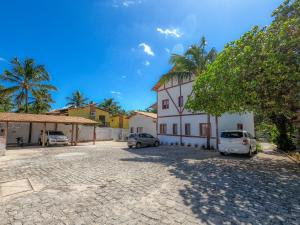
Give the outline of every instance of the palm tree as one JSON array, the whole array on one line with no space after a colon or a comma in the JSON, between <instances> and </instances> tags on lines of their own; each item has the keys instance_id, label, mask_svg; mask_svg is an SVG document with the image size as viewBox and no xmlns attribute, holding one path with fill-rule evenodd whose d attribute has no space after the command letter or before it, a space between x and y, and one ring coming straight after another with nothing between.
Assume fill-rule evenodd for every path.
<instances>
[{"instance_id":1,"label":"palm tree","mask_svg":"<svg viewBox=\"0 0 300 225\"><path fill-rule=\"evenodd\" d=\"M74 107L81 107L87 104L88 100L88 98L85 98L83 94L78 90L74 92L73 92L71 97L67 97L67 99L69 102L68 101L67 106Z\"/></svg>"},{"instance_id":2,"label":"palm tree","mask_svg":"<svg viewBox=\"0 0 300 225\"><path fill-rule=\"evenodd\" d=\"M112 98L107 98L109 99L104 99L104 101L98 105L99 108L104 110L108 112L113 115L121 114L125 113L124 110L122 110L118 103L119 102L114 101L114 99Z\"/></svg>"},{"instance_id":3,"label":"palm tree","mask_svg":"<svg viewBox=\"0 0 300 225\"><path fill-rule=\"evenodd\" d=\"M170 59L170 63L173 65L173 69L168 73L162 76L159 83L164 83L170 80L174 77L188 77L193 74L197 76L204 72L207 68L208 65L212 63L215 59L217 55L216 49L212 48L208 53L206 50L206 45L207 45L205 37L202 37L199 45L193 45L182 55L177 54L173 54Z\"/></svg>"},{"instance_id":4,"label":"palm tree","mask_svg":"<svg viewBox=\"0 0 300 225\"><path fill-rule=\"evenodd\" d=\"M48 90L44 89L40 89L38 90L34 90L32 94L33 96L34 101L30 103L30 111L37 114L47 112L51 109L51 105L48 103L54 103L54 100L53 100L51 95Z\"/></svg>"},{"instance_id":5,"label":"palm tree","mask_svg":"<svg viewBox=\"0 0 300 225\"><path fill-rule=\"evenodd\" d=\"M7 112L11 111L14 107L12 100L12 99L11 95L4 94L0 94L0 112ZM0 85L0 91L4 89L4 87Z\"/></svg>"},{"instance_id":6,"label":"palm tree","mask_svg":"<svg viewBox=\"0 0 300 225\"><path fill-rule=\"evenodd\" d=\"M190 77L193 75L199 76L207 69L208 65L212 63L215 59L217 55L215 48L212 48L208 53L206 50L206 45L207 45L205 37L202 37L199 45L192 45L183 55L175 54L171 56L170 62L173 66L173 69L168 73L162 76L159 82L162 84L170 80L174 77L178 77L180 79ZM207 140L207 147L210 148L210 131ZM210 125L210 115L208 115L207 123ZM208 129L210 130L210 126Z\"/></svg>"},{"instance_id":7,"label":"palm tree","mask_svg":"<svg viewBox=\"0 0 300 225\"><path fill-rule=\"evenodd\" d=\"M34 90L42 89L49 90L58 90L52 85L46 83L50 81L50 76L43 65L37 65L33 59L27 59L23 61L25 62L20 62L18 58L15 58L11 61L12 67L11 71L5 70L3 74L0 75L0 79L7 82L14 84L13 86L4 89L0 91L0 94L15 94L15 100L19 110L25 105L25 112L28 113L29 109L29 99L32 94Z\"/></svg>"}]
</instances>

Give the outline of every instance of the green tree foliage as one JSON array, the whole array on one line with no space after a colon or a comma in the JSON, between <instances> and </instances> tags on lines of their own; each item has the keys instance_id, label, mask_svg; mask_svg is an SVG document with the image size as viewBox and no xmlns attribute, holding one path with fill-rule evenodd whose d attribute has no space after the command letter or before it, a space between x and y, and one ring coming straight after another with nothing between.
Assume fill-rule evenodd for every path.
<instances>
[{"instance_id":1,"label":"green tree foliage","mask_svg":"<svg viewBox=\"0 0 300 225\"><path fill-rule=\"evenodd\" d=\"M41 89L37 90L34 90L32 94L33 96L33 100L30 104L29 107L29 111L36 114L48 112L51 108L51 107L50 103L54 103L54 100L53 100L51 95L47 89Z\"/></svg>"},{"instance_id":2,"label":"green tree foliage","mask_svg":"<svg viewBox=\"0 0 300 225\"><path fill-rule=\"evenodd\" d=\"M290 150L293 146L290 137L293 130L292 122L295 116L295 112L299 109L300 94L300 0L294 1L286 1L273 13L274 19L271 25L262 29L255 27L250 31L246 33L238 40L227 44L224 49L218 56L212 65L209 66L207 70L198 77L194 86L194 94L190 98L188 102L187 107L193 110L202 110L214 115L219 116L226 112L243 112L252 111L274 124L279 132L276 141L280 148L286 150Z\"/></svg>"},{"instance_id":3,"label":"green tree foliage","mask_svg":"<svg viewBox=\"0 0 300 225\"><path fill-rule=\"evenodd\" d=\"M77 91L73 92L71 97L67 97L68 102L67 105L67 106L74 107L81 107L87 105L89 99L84 96L78 89Z\"/></svg>"},{"instance_id":4,"label":"green tree foliage","mask_svg":"<svg viewBox=\"0 0 300 225\"><path fill-rule=\"evenodd\" d=\"M4 94L0 94L0 112L7 112L11 111L14 107L12 100L12 99L11 95ZM0 93L4 88L4 87L0 85Z\"/></svg>"},{"instance_id":5,"label":"green tree foliage","mask_svg":"<svg viewBox=\"0 0 300 225\"><path fill-rule=\"evenodd\" d=\"M168 73L162 76L159 82L164 83L173 78L171 77L175 77L179 76L181 78L182 78L196 74L196 75L205 71L208 65L213 62L217 55L215 48L213 48L208 52L207 53L206 47L207 43L205 37L202 37L199 45L194 44L182 55L177 54L173 54L170 59L170 63L173 65L173 69Z\"/></svg>"},{"instance_id":6,"label":"green tree foliage","mask_svg":"<svg viewBox=\"0 0 300 225\"><path fill-rule=\"evenodd\" d=\"M112 115L125 114L125 112L121 107L118 102L117 102L112 98L107 98L109 99L104 99L103 102L101 102L98 106L99 108L104 110L108 112Z\"/></svg>"},{"instance_id":7,"label":"green tree foliage","mask_svg":"<svg viewBox=\"0 0 300 225\"><path fill-rule=\"evenodd\" d=\"M50 78L48 73L43 65L37 65L33 59L27 59L22 62L17 58L14 58L11 62L12 67L10 71L6 69L3 74L0 75L0 79L4 81L12 83L14 85L7 88L0 90L0 94L14 94L17 107L19 111L23 108L25 112L29 112L29 99L32 95L33 91L41 89L50 90L58 90L54 86L49 84Z\"/></svg>"}]
</instances>

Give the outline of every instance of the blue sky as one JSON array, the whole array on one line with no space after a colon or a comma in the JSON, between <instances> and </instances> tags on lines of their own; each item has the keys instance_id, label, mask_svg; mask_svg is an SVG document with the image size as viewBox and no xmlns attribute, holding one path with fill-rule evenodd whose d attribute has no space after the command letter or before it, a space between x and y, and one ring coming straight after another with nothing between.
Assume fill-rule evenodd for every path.
<instances>
[{"instance_id":1,"label":"blue sky","mask_svg":"<svg viewBox=\"0 0 300 225\"><path fill-rule=\"evenodd\" d=\"M56 101L52 108L64 107L66 103L66 97L78 89L94 102L99 102L106 98L113 97L127 110L144 109L156 101L156 93L150 90L160 76L170 69L168 61L171 53L181 53L191 44L199 42L201 36L205 34L209 47L216 47L219 52L227 42L237 39L245 32L255 25L264 26L270 24L272 11L283 1L275 0L131 0L29 0L24 1L14 0L0 0L0 7L1 11L0 16L1 25L0 34L0 72L9 67L8 61L17 56L21 59L28 57L34 58L40 64L44 64L51 75L52 82L60 90L52 95Z\"/></svg>"}]
</instances>

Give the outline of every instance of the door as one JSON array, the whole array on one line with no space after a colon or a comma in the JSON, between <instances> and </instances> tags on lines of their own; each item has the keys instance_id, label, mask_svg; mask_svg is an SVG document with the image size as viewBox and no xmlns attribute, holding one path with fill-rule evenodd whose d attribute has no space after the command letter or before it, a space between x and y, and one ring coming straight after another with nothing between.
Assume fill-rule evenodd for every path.
<instances>
[{"instance_id":1,"label":"door","mask_svg":"<svg viewBox=\"0 0 300 225\"><path fill-rule=\"evenodd\" d=\"M119 128L123 128L123 117L121 116L119 116Z\"/></svg>"},{"instance_id":2,"label":"door","mask_svg":"<svg viewBox=\"0 0 300 225\"><path fill-rule=\"evenodd\" d=\"M145 139L147 143L147 145L153 145L155 140L153 136L149 134L143 134L145 135Z\"/></svg>"}]
</instances>

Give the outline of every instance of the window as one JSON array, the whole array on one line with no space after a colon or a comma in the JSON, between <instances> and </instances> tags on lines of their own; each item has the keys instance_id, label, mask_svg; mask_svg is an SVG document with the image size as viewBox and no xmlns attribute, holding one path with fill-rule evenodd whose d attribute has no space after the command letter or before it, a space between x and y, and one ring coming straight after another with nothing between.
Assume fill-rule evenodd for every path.
<instances>
[{"instance_id":1,"label":"window","mask_svg":"<svg viewBox=\"0 0 300 225\"><path fill-rule=\"evenodd\" d=\"M131 127L130 129L130 133L134 133L134 127Z\"/></svg>"},{"instance_id":2,"label":"window","mask_svg":"<svg viewBox=\"0 0 300 225\"><path fill-rule=\"evenodd\" d=\"M142 133L138 135L140 136L138 137L142 138L146 138L145 134L143 133Z\"/></svg>"},{"instance_id":3,"label":"window","mask_svg":"<svg viewBox=\"0 0 300 225\"><path fill-rule=\"evenodd\" d=\"M183 96L179 96L178 99L178 105L179 107L183 107Z\"/></svg>"},{"instance_id":4,"label":"window","mask_svg":"<svg viewBox=\"0 0 300 225\"><path fill-rule=\"evenodd\" d=\"M221 138L242 138L243 136L243 132L235 131L231 132L222 132L221 134Z\"/></svg>"},{"instance_id":5,"label":"window","mask_svg":"<svg viewBox=\"0 0 300 225\"><path fill-rule=\"evenodd\" d=\"M173 124L173 135L177 135L178 133L178 128L177 124Z\"/></svg>"},{"instance_id":6,"label":"window","mask_svg":"<svg viewBox=\"0 0 300 225\"><path fill-rule=\"evenodd\" d=\"M186 125L185 123L185 135L189 136L190 134L191 136L191 126L188 122Z\"/></svg>"},{"instance_id":7,"label":"window","mask_svg":"<svg viewBox=\"0 0 300 225\"><path fill-rule=\"evenodd\" d=\"M152 135L148 134L144 134L144 137L147 138L154 138Z\"/></svg>"},{"instance_id":8,"label":"window","mask_svg":"<svg viewBox=\"0 0 300 225\"><path fill-rule=\"evenodd\" d=\"M200 136L202 137L206 137L211 135L211 133L210 124L206 123L201 123L200 126Z\"/></svg>"},{"instance_id":9,"label":"window","mask_svg":"<svg viewBox=\"0 0 300 225\"><path fill-rule=\"evenodd\" d=\"M239 130L243 130L243 124L239 123L237 125L237 129Z\"/></svg>"},{"instance_id":10,"label":"window","mask_svg":"<svg viewBox=\"0 0 300 225\"><path fill-rule=\"evenodd\" d=\"M105 116L101 115L99 117L99 121L104 124L105 122Z\"/></svg>"},{"instance_id":11,"label":"window","mask_svg":"<svg viewBox=\"0 0 300 225\"><path fill-rule=\"evenodd\" d=\"M136 138L138 136L135 134L130 134L129 137L129 139Z\"/></svg>"},{"instance_id":12,"label":"window","mask_svg":"<svg viewBox=\"0 0 300 225\"><path fill-rule=\"evenodd\" d=\"M163 100L162 101L162 109L169 109L169 100L167 99Z\"/></svg>"},{"instance_id":13,"label":"window","mask_svg":"<svg viewBox=\"0 0 300 225\"><path fill-rule=\"evenodd\" d=\"M137 127L137 133L142 133L143 131L143 127Z\"/></svg>"},{"instance_id":14,"label":"window","mask_svg":"<svg viewBox=\"0 0 300 225\"><path fill-rule=\"evenodd\" d=\"M160 134L166 134L167 132L167 124L160 124Z\"/></svg>"}]
</instances>

